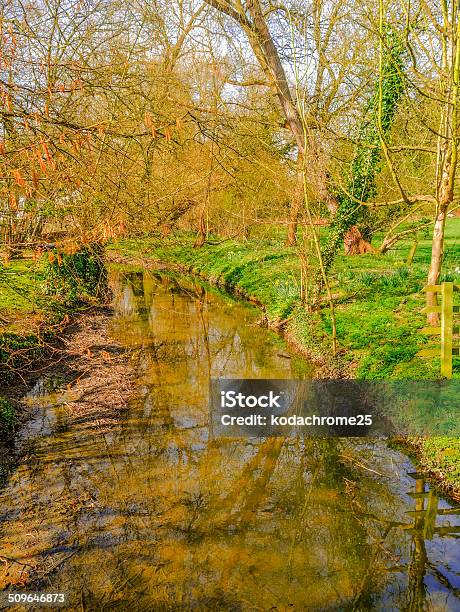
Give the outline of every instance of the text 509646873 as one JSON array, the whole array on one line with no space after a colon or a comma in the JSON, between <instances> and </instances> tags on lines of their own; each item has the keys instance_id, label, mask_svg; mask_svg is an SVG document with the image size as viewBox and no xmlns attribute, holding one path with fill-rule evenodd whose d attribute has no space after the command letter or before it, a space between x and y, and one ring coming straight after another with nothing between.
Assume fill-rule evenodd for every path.
<instances>
[{"instance_id":1,"label":"text 509646873","mask_svg":"<svg viewBox=\"0 0 460 612\"><path fill-rule=\"evenodd\" d=\"M4 605L13 605L20 604L34 606L39 605L45 607L59 607L67 604L67 593L29 592L2 592L0 599L0 603Z\"/></svg>"}]
</instances>

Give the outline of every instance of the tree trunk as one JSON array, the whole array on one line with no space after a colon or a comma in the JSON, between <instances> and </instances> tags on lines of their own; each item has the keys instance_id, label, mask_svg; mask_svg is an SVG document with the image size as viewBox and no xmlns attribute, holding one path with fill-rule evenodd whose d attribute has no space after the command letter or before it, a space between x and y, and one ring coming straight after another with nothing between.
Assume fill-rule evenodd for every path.
<instances>
[{"instance_id":1,"label":"tree trunk","mask_svg":"<svg viewBox=\"0 0 460 612\"><path fill-rule=\"evenodd\" d=\"M242 5L238 8L228 3L223 3L218 0L206 0L206 2L220 11L225 13L237 22L245 31L252 49L271 87L276 92L288 128L294 137L297 147L299 156L303 157L306 147L304 131L304 127L291 93L285 71L277 49L270 32L259 0L246 0L247 16ZM296 236L300 206L296 193L292 200L289 228L288 233L287 244L292 245L296 243Z\"/></svg>"},{"instance_id":2,"label":"tree trunk","mask_svg":"<svg viewBox=\"0 0 460 612\"><path fill-rule=\"evenodd\" d=\"M285 245L290 247L296 245L297 241L297 236L298 222L304 197L302 158L299 154L297 163L298 167L297 171L296 182L292 196L290 210L290 216L286 241Z\"/></svg>"},{"instance_id":3,"label":"tree trunk","mask_svg":"<svg viewBox=\"0 0 460 612\"><path fill-rule=\"evenodd\" d=\"M277 48L272 38L260 0L246 0L246 2L230 2L219 0L204 0L210 5L222 13L226 14L241 26L247 37L252 50L272 89L276 92L285 120L286 127L290 130L296 143L299 157L303 159L306 154L312 159L319 157L320 145L306 130L296 104L291 93L286 73ZM316 161L309 169L309 179L314 175L312 182L316 187L321 183L317 191L328 206L333 205L334 198L329 193L326 198L322 197L323 193L327 193L327 189L324 171L317 172ZM299 215L301 206L295 193L291 205L291 209L287 240L287 244L292 245L296 243L296 237Z\"/></svg>"},{"instance_id":4,"label":"tree trunk","mask_svg":"<svg viewBox=\"0 0 460 612\"><path fill-rule=\"evenodd\" d=\"M299 208L298 204L294 200L297 198L293 198L293 201L291 205L289 225L288 226L288 231L285 245L291 247L296 245L297 241L297 232L298 224Z\"/></svg>"},{"instance_id":5,"label":"tree trunk","mask_svg":"<svg viewBox=\"0 0 460 612\"><path fill-rule=\"evenodd\" d=\"M432 249L430 267L427 280L427 285L435 285L438 283L441 271L444 247L444 232L446 215L449 203L444 203L439 205L435 220L432 243ZM426 299L426 303L427 307L433 307L437 306L437 297L435 292L427 292ZM428 324L436 326L439 322L439 313L428 313L427 318Z\"/></svg>"},{"instance_id":6,"label":"tree trunk","mask_svg":"<svg viewBox=\"0 0 460 612\"><path fill-rule=\"evenodd\" d=\"M460 70L460 20L457 14L455 42L454 48L455 52L455 60L451 66L449 77L450 81L447 90L451 87L451 93L448 97L445 114L444 140L440 150L442 162L442 169L437 208L433 232L431 261L427 281L427 285L434 285L438 283L441 271L444 248L445 223L448 210L453 201L458 157L458 105ZM427 292L426 307L437 307L437 296L435 292ZM439 322L439 314L427 312L427 320L430 325L437 326ZM450 65L446 55L446 45L443 51L443 70Z\"/></svg>"},{"instance_id":7,"label":"tree trunk","mask_svg":"<svg viewBox=\"0 0 460 612\"><path fill-rule=\"evenodd\" d=\"M438 205L434 225L432 243L432 249L430 265L427 281L427 285L435 285L438 283L441 271L444 248L444 242L445 224L448 208L453 199L453 178L455 175L455 169L452 163L452 146L448 147L443 166L442 178ZM427 292L426 301L427 307L433 307L437 306L437 297L435 292ZM437 325L439 322L439 313L427 313L427 320L430 325Z\"/></svg>"},{"instance_id":8,"label":"tree trunk","mask_svg":"<svg viewBox=\"0 0 460 612\"><path fill-rule=\"evenodd\" d=\"M248 0L247 7L252 20L252 28L246 29L249 38L254 52L277 93L285 118L290 130L294 137L301 155L305 152L305 146L304 129L298 111L291 94L285 71L277 49L274 43L262 10L259 0Z\"/></svg>"},{"instance_id":9,"label":"tree trunk","mask_svg":"<svg viewBox=\"0 0 460 612\"><path fill-rule=\"evenodd\" d=\"M194 243L193 248L201 248L204 244L206 240L207 236L207 230L205 220L205 207L203 206L201 211L199 223L199 228L197 236Z\"/></svg>"}]
</instances>

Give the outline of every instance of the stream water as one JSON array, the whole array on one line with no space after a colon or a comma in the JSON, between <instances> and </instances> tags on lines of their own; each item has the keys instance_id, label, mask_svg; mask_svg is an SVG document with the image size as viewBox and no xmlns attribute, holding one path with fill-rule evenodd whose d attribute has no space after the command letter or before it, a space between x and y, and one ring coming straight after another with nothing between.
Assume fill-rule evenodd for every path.
<instances>
[{"instance_id":1,"label":"stream water","mask_svg":"<svg viewBox=\"0 0 460 612\"><path fill-rule=\"evenodd\" d=\"M278 336L257 326L257 310L200 285L146 271L119 271L112 274L116 313L111 324L113 337L133 350L137 373L136 390L129 407L116 426L98 431L71 421L66 410L66 392L47 394L41 385L34 394L35 414L18 439L29 448L0 495L0 587L17 592L37 590L68 593L68 610L414 610L460 610L460 516L453 506L433 493L405 456L380 442L332 439L213 439L209 432L207 400L209 377L260 378L302 378L312 376L312 365L291 353Z\"/></svg>"}]
</instances>

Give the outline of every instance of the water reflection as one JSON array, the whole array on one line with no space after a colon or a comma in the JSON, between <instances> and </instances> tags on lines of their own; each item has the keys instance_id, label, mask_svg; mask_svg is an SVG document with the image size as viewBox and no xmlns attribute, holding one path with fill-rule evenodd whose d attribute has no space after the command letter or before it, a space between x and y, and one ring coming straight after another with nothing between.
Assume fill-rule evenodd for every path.
<instances>
[{"instance_id":1,"label":"water reflection","mask_svg":"<svg viewBox=\"0 0 460 612\"><path fill-rule=\"evenodd\" d=\"M195 284L143 272L113 275L117 314L112 326L116 338L137 351L138 385L135 397L118 427L98 433L71 422L63 402L54 397L52 408L40 403L47 416L53 412L0 498L1 549L0 584L7 589L28 584L70 592L72 609L99 610L412 610L458 610L460 606L459 512L430 491L405 457L377 442L330 439L215 440L209 433L207 399L209 377L298 378L311 375L310 365L291 354L276 336L255 326L255 311ZM44 422L42 412L35 423Z\"/></svg>"}]
</instances>

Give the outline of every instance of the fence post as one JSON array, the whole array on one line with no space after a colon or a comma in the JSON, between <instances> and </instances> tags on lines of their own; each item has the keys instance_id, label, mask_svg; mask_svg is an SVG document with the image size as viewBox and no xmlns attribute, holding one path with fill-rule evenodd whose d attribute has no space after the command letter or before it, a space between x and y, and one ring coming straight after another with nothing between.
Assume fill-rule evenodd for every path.
<instances>
[{"instance_id":1,"label":"fence post","mask_svg":"<svg viewBox=\"0 0 460 612\"><path fill-rule=\"evenodd\" d=\"M426 348L417 352L417 356L436 357L440 357L441 375L448 379L452 378L453 362L453 355L460 355L460 347L457 345L453 348L453 335L459 333L459 327L453 325L453 315L460 312L460 305L454 306L454 301L453 296L454 292L460 292L460 286L456 285L452 282L444 282L438 285L429 285L423 288L423 292L432 292L441 294L441 304L437 306L426 306L421 311L425 313L440 313L441 317L441 322L440 327L426 327L419 331L424 334L435 335L440 335L440 348Z\"/></svg>"},{"instance_id":2,"label":"fence post","mask_svg":"<svg viewBox=\"0 0 460 612\"><path fill-rule=\"evenodd\" d=\"M441 308L441 374L447 378L452 378L452 350L453 328L453 282L443 282L441 286L442 299Z\"/></svg>"}]
</instances>

